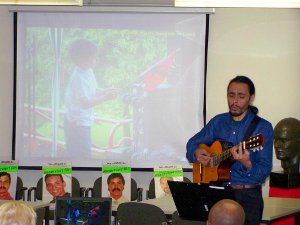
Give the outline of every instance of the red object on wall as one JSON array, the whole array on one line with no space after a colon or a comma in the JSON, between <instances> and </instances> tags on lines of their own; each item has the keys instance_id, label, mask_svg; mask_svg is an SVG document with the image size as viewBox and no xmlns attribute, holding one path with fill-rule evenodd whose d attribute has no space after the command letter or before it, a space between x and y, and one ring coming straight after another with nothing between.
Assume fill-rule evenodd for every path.
<instances>
[{"instance_id":1,"label":"red object on wall","mask_svg":"<svg viewBox=\"0 0 300 225\"><path fill-rule=\"evenodd\" d=\"M291 217L284 218L277 221L270 223L273 225L295 225L295 221L294 217L291 216Z\"/></svg>"},{"instance_id":2,"label":"red object on wall","mask_svg":"<svg viewBox=\"0 0 300 225\"><path fill-rule=\"evenodd\" d=\"M273 197L290 198L300 198L300 188L294 188L286 189L284 188L270 187L269 192L269 197Z\"/></svg>"},{"instance_id":3,"label":"red object on wall","mask_svg":"<svg viewBox=\"0 0 300 225\"><path fill-rule=\"evenodd\" d=\"M269 197L273 197L290 198L300 198L300 188L293 188L289 189L273 187L270 187L269 192ZM289 216L291 217L284 218L279 220L272 223L272 225L295 225L295 220L293 216Z\"/></svg>"}]
</instances>

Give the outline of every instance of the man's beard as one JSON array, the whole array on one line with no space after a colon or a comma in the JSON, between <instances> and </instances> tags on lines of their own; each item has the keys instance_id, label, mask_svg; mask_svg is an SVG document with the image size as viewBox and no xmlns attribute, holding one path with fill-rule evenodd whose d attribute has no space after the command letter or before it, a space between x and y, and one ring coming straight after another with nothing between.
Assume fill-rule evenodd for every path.
<instances>
[{"instance_id":1,"label":"man's beard","mask_svg":"<svg viewBox=\"0 0 300 225\"><path fill-rule=\"evenodd\" d=\"M241 112L237 112L233 113L232 111L230 111L230 115L234 117L240 116L244 113L240 111Z\"/></svg>"},{"instance_id":2,"label":"man's beard","mask_svg":"<svg viewBox=\"0 0 300 225\"><path fill-rule=\"evenodd\" d=\"M239 116L241 116L243 113L241 109L240 111L240 107L238 111L233 112L231 109L231 107L229 107L229 111L230 115L234 117Z\"/></svg>"},{"instance_id":3,"label":"man's beard","mask_svg":"<svg viewBox=\"0 0 300 225\"><path fill-rule=\"evenodd\" d=\"M230 107L229 105L229 112L232 117L238 117L242 115L246 110L242 110L242 108L237 106L234 107L238 108L239 109L234 111L230 109L234 106L232 104Z\"/></svg>"}]
</instances>

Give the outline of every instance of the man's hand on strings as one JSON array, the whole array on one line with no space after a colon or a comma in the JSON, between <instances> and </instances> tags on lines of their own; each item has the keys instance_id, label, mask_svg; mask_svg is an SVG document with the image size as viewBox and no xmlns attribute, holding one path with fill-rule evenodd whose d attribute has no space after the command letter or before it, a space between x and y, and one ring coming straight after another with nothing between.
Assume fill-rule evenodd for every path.
<instances>
[{"instance_id":1,"label":"man's hand on strings","mask_svg":"<svg viewBox=\"0 0 300 225\"><path fill-rule=\"evenodd\" d=\"M242 163L246 168L250 169L252 165L250 159L250 154L248 150L243 150L242 147L242 143L231 148L231 153L234 159Z\"/></svg>"}]
</instances>

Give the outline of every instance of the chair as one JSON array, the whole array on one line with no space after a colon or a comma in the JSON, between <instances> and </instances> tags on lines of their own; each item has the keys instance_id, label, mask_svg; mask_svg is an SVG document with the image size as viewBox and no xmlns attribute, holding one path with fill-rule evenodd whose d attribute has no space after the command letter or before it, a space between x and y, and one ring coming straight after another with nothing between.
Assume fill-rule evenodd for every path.
<instances>
[{"instance_id":1,"label":"chair","mask_svg":"<svg viewBox=\"0 0 300 225\"><path fill-rule=\"evenodd\" d=\"M19 177L17 177L16 189L15 200L19 200L23 199L21 200L25 201L25 192L28 188L23 186L23 182L21 178Z\"/></svg>"},{"instance_id":2,"label":"chair","mask_svg":"<svg viewBox=\"0 0 300 225\"><path fill-rule=\"evenodd\" d=\"M87 188L85 192L85 197L89 197L89 193L91 193L91 197L102 197L102 177L100 177L96 179L94 183L93 188ZM131 201L142 201L142 194L143 190L142 188L138 188L137 185L136 181L132 178L131 179Z\"/></svg>"},{"instance_id":3,"label":"chair","mask_svg":"<svg viewBox=\"0 0 300 225\"><path fill-rule=\"evenodd\" d=\"M152 199L156 198L155 193L155 185L154 178L152 178L149 185L149 188L146 192L146 199ZM183 182L186 182L191 183L190 179L186 177L183 177Z\"/></svg>"},{"instance_id":4,"label":"chair","mask_svg":"<svg viewBox=\"0 0 300 225\"><path fill-rule=\"evenodd\" d=\"M42 225L44 224L45 212L46 214L45 209L46 208L37 208L39 209L35 209L36 214L37 216L36 221L36 225Z\"/></svg>"},{"instance_id":5,"label":"chair","mask_svg":"<svg viewBox=\"0 0 300 225\"><path fill-rule=\"evenodd\" d=\"M172 215L172 225L205 225L206 223L205 221L201 221L187 220L180 218L177 211L175 211Z\"/></svg>"},{"instance_id":6,"label":"chair","mask_svg":"<svg viewBox=\"0 0 300 225\"><path fill-rule=\"evenodd\" d=\"M120 204L117 210L117 222L121 225L159 225L165 224L169 223L164 212L162 209L154 205L140 202L128 202Z\"/></svg>"}]
</instances>

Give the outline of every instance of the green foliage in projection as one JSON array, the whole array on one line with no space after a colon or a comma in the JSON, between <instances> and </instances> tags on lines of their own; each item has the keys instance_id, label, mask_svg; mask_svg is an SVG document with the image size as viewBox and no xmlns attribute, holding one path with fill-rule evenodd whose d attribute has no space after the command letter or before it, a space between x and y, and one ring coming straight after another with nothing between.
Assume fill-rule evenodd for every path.
<instances>
[{"instance_id":1,"label":"green foliage in projection","mask_svg":"<svg viewBox=\"0 0 300 225\"><path fill-rule=\"evenodd\" d=\"M58 49L60 54L55 57L54 51L55 47L50 39L51 29L38 27L28 30L27 38L25 48L30 49L31 54L27 56L26 74L24 76L24 82L27 82L28 90L24 96L28 105L30 105L35 102L35 107L41 107L48 111L46 114L51 120L54 100L59 102L58 106L60 113L59 123L63 125L64 98L64 94L68 81L69 77L72 72L74 65L69 56L69 49L73 41L79 38L85 38L95 43L98 47L99 53L96 68L93 69L100 88L111 87L119 88L121 91L121 95L133 84L143 84L143 80L141 74L167 55L166 43L169 37L174 34L168 33L164 33L129 30L99 29L88 29L64 28L57 36ZM125 114L127 118L132 116L132 109L127 107L127 113L124 113L124 103L121 98L106 102L96 107L95 113L97 117L109 117L115 119L123 119ZM93 142L103 146L107 140L107 136L112 128L113 124L95 125L92 129L98 132L93 132ZM51 138L52 129L50 121L42 117L37 117L35 124L37 132L41 135L45 137ZM123 130L118 130L115 135L119 140L123 134ZM63 133L60 129L58 136L60 141L64 141ZM55 74L59 80L54 80Z\"/></svg>"}]
</instances>

